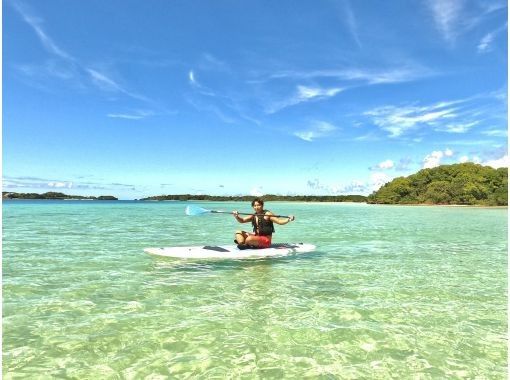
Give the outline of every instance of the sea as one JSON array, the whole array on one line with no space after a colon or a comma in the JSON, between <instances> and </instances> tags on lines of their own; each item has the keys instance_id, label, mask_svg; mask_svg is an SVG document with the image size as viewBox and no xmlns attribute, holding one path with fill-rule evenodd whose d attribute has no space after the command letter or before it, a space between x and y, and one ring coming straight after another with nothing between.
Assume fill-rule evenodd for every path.
<instances>
[{"instance_id":1,"label":"sea","mask_svg":"<svg viewBox=\"0 0 510 380\"><path fill-rule=\"evenodd\" d=\"M272 242L303 242L317 245L313 252L278 258L242 260L188 260L150 256L142 250L147 247L233 244L234 231L251 227L237 223L230 214L185 215L185 207L191 203L209 210L251 212L250 202L45 201L4 201L2 206L3 356L3 379L461 379L506 379L508 375L508 311L508 208L417 206L394 206L340 203L269 202L266 208L280 215L295 215L296 221L276 228Z\"/></svg>"}]
</instances>

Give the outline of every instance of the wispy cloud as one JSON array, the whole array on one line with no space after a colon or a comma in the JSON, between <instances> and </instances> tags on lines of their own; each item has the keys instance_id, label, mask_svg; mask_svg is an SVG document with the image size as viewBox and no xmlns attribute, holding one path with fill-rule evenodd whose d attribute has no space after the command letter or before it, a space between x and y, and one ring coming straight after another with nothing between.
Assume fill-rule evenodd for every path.
<instances>
[{"instance_id":1,"label":"wispy cloud","mask_svg":"<svg viewBox=\"0 0 510 380\"><path fill-rule=\"evenodd\" d=\"M146 97L135 93L128 90L109 77L105 73L82 64L69 53L59 46L57 42L44 30L44 20L40 17L36 16L32 9L28 8L23 2L9 2L20 15L23 20L31 27L41 42L42 45L45 49L53 58L43 65L42 69L53 77L68 80L73 79L79 82L85 77L98 88L103 91L121 93L135 99L145 101L150 101ZM38 68L36 66L18 66L19 71L33 77Z\"/></svg>"},{"instance_id":2,"label":"wispy cloud","mask_svg":"<svg viewBox=\"0 0 510 380\"><path fill-rule=\"evenodd\" d=\"M220 72L230 71L230 68L228 64L215 56L209 53L203 53L202 56L198 65L201 70L214 71L222 71Z\"/></svg>"},{"instance_id":3,"label":"wispy cloud","mask_svg":"<svg viewBox=\"0 0 510 380\"><path fill-rule=\"evenodd\" d=\"M486 53L491 51L492 49L493 42L495 39L499 34L507 29L507 24L503 25L505 26L500 27L495 30L488 33L481 39L477 47L479 53Z\"/></svg>"},{"instance_id":4,"label":"wispy cloud","mask_svg":"<svg viewBox=\"0 0 510 380\"><path fill-rule=\"evenodd\" d=\"M267 114L272 114L277 112L285 108L303 103L305 102L321 100L333 97L337 94L344 90L341 88L329 88L311 87L300 85L298 85L294 94L290 98L280 101L274 103L269 106L266 110Z\"/></svg>"},{"instance_id":5,"label":"wispy cloud","mask_svg":"<svg viewBox=\"0 0 510 380\"><path fill-rule=\"evenodd\" d=\"M504 129L489 129L491 130L482 131L481 133L487 136L494 137L507 137L508 135L508 130Z\"/></svg>"},{"instance_id":6,"label":"wispy cloud","mask_svg":"<svg viewBox=\"0 0 510 380\"><path fill-rule=\"evenodd\" d=\"M124 92L124 91L120 85L115 82L115 81L105 75L104 74L92 69L86 69L86 70L89 74L93 82L99 87L104 90L109 91L115 91Z\"/></svg>"},{"instance_id":7,"label":"wispy cloud","mask_svg":"<svg viewBox=\"0 0 510 380\"><path fill-rule=\"evenodd\" d=\"M188 80L191 87L197 91L202 95L212 97L219 97L215 92L208 88L203 85L197 80L195 72L193 70L189 70L188 75Z\"/></svg>"},{"instance_id":8,"label":"wispy cloud","mask_svg":"<svg viewBox=\"0 0 510 380\"><path fill-rule=\"evenodd\" d=\"M379 107L363 113L372 119L373 123L378 126L383 130L389 133L389 137L398 137L412 129L425 124L435 123L456 117L455 108L448 107L441 104L437 104L432 106L426 107L406 106L402 107L390 106Z\"/></svg>"},{"instance_id":9,"label":"wispy cloud","mask_svg":"<svg viewBox=\"0 0 510 380\"><path fill-rule=\"evenodd\" d=\"M222 121L229 124L233 124L237 122L237 118L228 114L221 108L215 104L211 104L207 102L204 102L198 99L194 99L187 97L186 101L197 110L201 112L206 112L214 114L218 118Z\"/></svg>"},{"instance_id":10,"label":"wispy cloud","mask_svg":"<svg viewBox=\"0 0 510 380\"><path fill-rule=\"evenodd\" d=\"M70 55L58 46L56 42L45 32L42 26L45 23L42 19L34 15L34 14L26 5L21 2L12 1L8 3L21 15L21 16L26 23L32 28L46 50L51 53L63 59L70 61L75 61L75 59Z\"/></svg>"},{"instance_id":11,"label":"wispy cloud","mask_svg":"<svg viewBox=\"0 0 510 380\"><path fill-rule=\"evenodd\" d=\"M315 121L308 129L296 132L293 134L303 140L311 142L318 138L324 137L329 135L338 128L329 123L321 121Z\"/></svg>"},{"instance_id":12,"label":"wispy cloud","mask_svg":"<svg viewBox=\"0 0 510 380\"><path fill-rule=\"evenodd\" d=\"M431 10L437 27L446 41L450 43L454 42L458 34L458 24L463 7L463 0L429 0L427 3Z\"/></svg>"},{"instance_id":13,"label":"wispy cloud","mask_svg":"<svg viewBox=\"0 0 510 380\"><path fill-rule=\"evenodd\" d=\"M424 0L432 13L434 20L436 26L445 41L451 45L453 45L459 36L477 27L495 12L507 8L507 1L481 1L475 2L474 7L465 6L469 3L465 0ZM491 47L496 35L505 30L508 26L506 25L484 35L478 44L477 48L479 53L485 53L491 50Z\"/></svg>"},{"instance_id":14,"label":"wispy cloud","mask_svg":"<svg viewBox=\"0 0 510 380\"><path fill-rule=\"evenodd\" d=\"M129 189L134 190L134 185L130 184L114 183L106 183L77 181L73 180L49 178L51 179L22 176L18 177L8 176L3 176L3 189L10 191L33 191L39 189L43 191L60 190L68 189L69 190L75 189L84 190L110 190Z\"/></svg>"},{"instance_id":15,"label":"wispy cloud","mask_svg":"<svg viewBox=\"0 0 510 380\"><path fill-rule=\"evenodd\" d=\"M357 82L370 85L379 84L386 84L407 82L432 76L437 74L434 70L415 64L408 64L398 67L381 69L361 68L352 68L321 70L301 71L293 70L279 71L274 73L269 76L270 79L283 79L306 80L312 80L324 78L335 79L340 81Z\"/></svg>"},{"instance_id":16,"label":"wispy cloud","mask_svg":"<svg viewBox=\"0 0 510 380\"><path fill-rule=\"evenodd\" d=\"M426 128L432 131L455 134L463 134L468 132L475 128L481 127L490 120L494 120L501 108L499 101L491 94L482 94L472 97L458 100L438 102L434 104L421 106L411 105L393 106L395 105L383 106L374 108L363 113L363 115L369 118L373 124L377 126L382 130L388 133L389 137L396 138L408 134L412 131Z\"/></svg>"},{"instance_id":17,"label":"wispy cloud","mask_svg":"<svg viewBox=\"0 0 510 380\"><path fill-rule=\"evenodd\" d=\"M146 118L151 116L155 113L151 111L137 110L131 113L111 113L107 115L108 117L112 118L116 118L132 120L138 120Z\"/></svg>"},{"instance_id":18,"label":"wispy cloud","mask_svg":"<svg viewBox=\"0 0 510 380\"><path fill-rule=\"evenodd\" d=\"M361 44L358 33L358 28L356 18L351 6L350 2L348 0L344 0L342 3L345 17L344 19L348 27L350 33L353 39L356 43L358 47L361 47Z\"/></svg>"},{"instance_id":19,"label":"wispy cloud","mask_svg":"<svg viewBox=\"0 0 510 380\"><path fill-rule=\"evenodd\" d=\"M398 171L405 171L409 170L409 168L410 164L414 161L409 157L403 157L405 158L401 158L396 166L395 170Z\"/></svg>"},{"instance_id":20,"label":"wispy cloud","mask_svg":"<svg viewBox=\"0 0 510 380\"><path fill-rule=\"evenodd\" d=\"M188 82L193 92L186 97L187 102L193 106L197 110L210 112L214 114L221 120L227 123L232 124L237 122L241 119L250 123L260 125L260 121L250 115L241 104L242 102L238 96L231 96L209 88L201 83L197 77L195 70L188 70ZM205 55L208 60L215 60L212 56ZM222 64L219 61L213 64L217 66Z\"/></svg>"},{"instance_id":21,"label":"wispy cloud","mask_svg":"<svg viewBox=\"0 0 510 380\"><path fill-rule=\"evenodd\" d=\"M94 69L88 68L84 68L89 75L92 81L96 86L104 91L115 92L122 93L132 98L143 101L148 102L149 100L148 98L142 95L129 91L119 84L114 80L105 74Z\"/></svg>"}]
</instances>

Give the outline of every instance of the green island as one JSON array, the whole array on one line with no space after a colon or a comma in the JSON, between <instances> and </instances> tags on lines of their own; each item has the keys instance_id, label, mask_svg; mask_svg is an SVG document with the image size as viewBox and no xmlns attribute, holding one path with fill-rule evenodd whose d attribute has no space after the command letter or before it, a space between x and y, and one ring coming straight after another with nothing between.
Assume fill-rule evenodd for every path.
<instances>
[{"instance_id":1,"label":"green island","mask_svg":"<svg viewBox=\"0 0 510 380\"><path fill-rule=\"evenodd\" d=\"M415 174L405 177L399 177L384 185L377 191L368 196L367 202L371 204L420 204L443 205L468 205L491 206L508 206L508 168L501 168L495 169L491 167L472 163L463 163L461 164L444 165L434 168L421 170Z\"/></svg>"},{"instance_id":2,"label":"green island","mask_svg":"<svg viewBox=\"0 0 510 380\"><path fill-rule=\"evenodd\" d=\"M58 192L47 192L42 194L34 193L26 193L6 192L2 192L2 199L39 200L118 200L118 198L109 195L107 196L97 196L99 197L91 196L69 195Z\"/></svg>"},{"instance_id":3,"label":"green island","mask_svg":"<svg viewBox=\"0 0 510 380\"><path fill-rule=\"evenodd\" d=\"M266 194L262 196L265 202L278 201L290 201L313 202L367 202L367 197L362 195L324 196L304 195L292 196L280 195ZM176 195L163 195L150 197L141 199L143 201L193 201L197 200L202 201L253 201L254 196L250 195L236 196L223 196L201 195L180 194Z\"/></svg>"}]
</instances>

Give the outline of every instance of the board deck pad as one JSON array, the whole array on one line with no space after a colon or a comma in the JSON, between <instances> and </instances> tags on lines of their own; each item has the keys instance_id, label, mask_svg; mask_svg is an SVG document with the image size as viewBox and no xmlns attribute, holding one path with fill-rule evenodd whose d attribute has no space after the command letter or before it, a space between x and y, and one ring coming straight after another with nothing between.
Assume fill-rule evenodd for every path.
<instances>
[{"instance_id":1,"label":"board deck pad","mask_svg":"<svg viewBox=\"0 0 510 380\"><path fill-rule=\"evenodd\" d=\"M198 246L176 247L145 248L144 252L154 255L161 256L188 259L238 259L259 258L287 256L293 254L312 252L316 249L315 245L304 243L278 243L272 245L268 248L257 249L259 248L241 250L235 245L206 245Z\"/></svg>"}]
</instances>

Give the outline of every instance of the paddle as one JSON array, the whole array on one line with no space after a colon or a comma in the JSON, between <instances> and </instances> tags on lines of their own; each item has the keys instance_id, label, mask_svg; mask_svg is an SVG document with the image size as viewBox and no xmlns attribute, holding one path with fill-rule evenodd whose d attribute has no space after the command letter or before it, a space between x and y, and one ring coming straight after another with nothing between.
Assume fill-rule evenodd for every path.
<instances>
[{"instance_id":1,"label":"paddle","mask_svg":"<svg viewBox=\"0 0 510 380\"><path fill-rule=\"evenodd\" d=\"M232 212L226 211L211 210L207 209L194 205L188 205L185 209L185 214L191 216L195 216L204 214L209 213L234 214ZM241 215L257 215L264 216L265 214L242 213L238 214ZM289 218L289 216L281 215L271 215L272 217L276 217Z\"/></svg>"}]
</instances>

